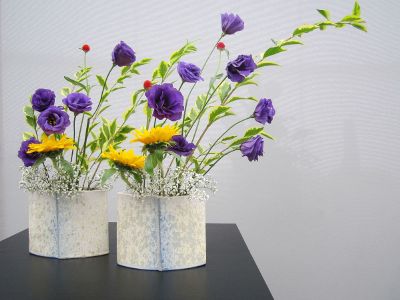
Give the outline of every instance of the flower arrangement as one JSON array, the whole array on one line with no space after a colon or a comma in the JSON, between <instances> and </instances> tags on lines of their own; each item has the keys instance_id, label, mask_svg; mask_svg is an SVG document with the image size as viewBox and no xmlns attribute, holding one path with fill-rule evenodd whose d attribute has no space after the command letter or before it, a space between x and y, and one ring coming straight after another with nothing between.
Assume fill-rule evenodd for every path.
<instances>
[{"instance_id":1,"label":"flower arrangement","mask_svg":"<svg viewBox=\"0 0 400 300\"><path fill-rule=\"evenodd\" d=\"M23 140L18 154L24 164L22 187L30 191L62 191L66 192L107 188L109 181L118 175L125 182L128 189L139 194L168 195L186 195L199 188L210 186L212 181L205 176L225 157L235 152L239 152L250 161L257 161L264 151L264 138L273 140L272 136L265 130L265 126L271 124L276 113L272 100L267 98L258 99L239 93L242 87L256 84L256 79L262 68L279 65L269 59L274 55L286 51L290 46L302 45L301 36L316 30L324 30L329 27L342 28L348 25L366 32L365 22L361 17L359 4L355 2L352 13L337 21L332 20L328 10L318 10L323 20L297 27L287 39L273 40L273 44L259 56L241 54L232 60L223 39L227 36L236 34L244 29L244 22L238 15L225 13L221 15L221 33L201 67L186 61L186 56L198 50L193 43L188 42L170 56L168 60L161 61L153 72L151 78L145 81L140 89L133 91L132 101L120 119L109 120L102 115L110 106L108 99L113 93L125 87L128 79L139 73L139 68L149 63L152 59L144 58L138 61L132 48L122 41L112 51L110 68L106 76L96 75L97 86L90 84L92 68L86 65L87 54L92 50L89 45L82 45L83 64L73 76L65 78L69 85L61 90L62 101L56 101L55 91L42 88L34 92L28 105L24 107L25 118L32 131L24 133ZM216 74L209 79L207 92L192 96L196 86L205 80L203 72L214 52L219 53L219 64L213 67ZM230 118L236 117L232 103L245 100L249 105L254 105L254 112L229 123ZM204 144L205 138L215 124L222 121L230 125L211 143ZM136 129L128 123L141 106L147 123ZM230 134L233 127L246 123L253 123L240 135ZM135 153L131 145L127 150L122 144L129 139L132 144L140 145L140 152ZM110 74L119 67L119 74L115 82L110 83ZM95 101L92 92L97 88L100 96ZM227 61L225 69L219 68L225 59ZM108 161L110 167L104 169L103 161ZM184 85L189 91L185 94L181 91ZM65 134L68 127L70 135Z\"/></svg>"}]
</instances>

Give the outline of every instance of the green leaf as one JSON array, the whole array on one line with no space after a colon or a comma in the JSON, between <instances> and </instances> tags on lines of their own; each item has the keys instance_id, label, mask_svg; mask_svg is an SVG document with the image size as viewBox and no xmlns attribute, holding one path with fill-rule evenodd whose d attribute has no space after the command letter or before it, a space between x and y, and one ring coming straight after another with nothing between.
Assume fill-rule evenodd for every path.
<instances>
[{"instance_id":1,"label":"green leaf","mask_svg":"<svg viewBox=\"0 0 400 300\"><path fill-rule=\"evenodd\" d=\"M73 176L73 168L69 162L65 160L62 156L60 156L59 163L60 163L60 167L65 171L65 173L71 177Z\"/></svg>"},{"instance_id":2,"label":"green leaf","mask_svg":"<svg viewBox=\"0 0 400 300\"><path fill-rule=\"evenodd\" d=\"M341 21L342 22L348 22L361 21L361 18L359 16L351 15L347 15L349 16L345 16Z\"/></svg>"},{"instance_id":3,"label":"green leaf","mask_svg":"<svg viewBox=\"0 0 400 300\"><path fill-rule=\"evenodd\" d=\"M131 116L134 111L134 107L132 107L134 106L130 107L123 112L122 117L124 122L126 122L130 116Z\"/></svg>"},{"instance_id":4,"label":"green leaf","mask_svg":"<svg viewBox=\"0 0 400 300\"><path fill-rule=\"evenodd\" d=\"M113 143L114 145L118 145L119 144L127 139L127 136L124 134L117 134L113 139Z\"/></svg>"},{"instance_id":5,"label":"green leaf","mask_svg":"<svg viewBox=\"0 0 400 300\"><path fill-rule=\"evenodd\" d=\"M220 141L223 143L227 141L231 140L237 137L236 135L233 135L225 137Z\"/></svg>"},{"instance_id":6,"label":"green leaf","mask_svg":"<svg viewBox=\"0 0 400 300\"><path fill-rule=\"evenodd\" d=\"M230 83L226 82L225 82L219 87L218 91L218 95L221 101L222 104L223 102L231 90L231 86Z\"/></svg>"},{"instance_id":7,"label":"green leaf","mask_svg":"<svg viewBox=\"0 0 400 300\"><path fill-rule=\"evenodd\" d=\"M248 140L250 139L247 137L242 137L237 139L236 139L228 146L230 147L234 147L239 145Z\"/></svg>"},{"instance_id":8,"label":"green leaf","mask_svg":"<svg viewBox=\"0 0 400 300\"><path fill-rule=\"evenodd\" d=\"M310 32L320 27L316 26L318 25L312 24L307 24L300 26L294 30L293 35L294 36L301 36L302 34Z\"/></svg>"},{"instance_id":9,"label":"green leaf","mask_svg":"<svg viewBox=\"0 0 400 300\"><path fill-rule=\"evenodd\" d=\"M66 76L64 76L65 80L66 80L72 84L74 86L78 86L82 88L82 89L86 91L86 86L79 82Z\"/></svg>"},{"instance_id":10,"label":"green leaf","mask_svg":"<svg viewBox=\"0 0 400 300\"><path fill-rule=\"evenodd\" d=\"M365 25L358 23L352 23L351 25L356 28L365 32L367 32L367 27Z\"/></svg>"},{"instance_id":11,"label":"green leaf","mask_svg":"<svg viewBox=\"0 0 400 300\"><path fill-rule=\"evenodd\" d=\"M223 156L223 153L219 152L220 153L217 153L213 156L208 159L207 158L204 162L205 165L209 165L213 162L214 162Z\"/></svg>"},{"instance_id":12,"label":"green leaf","mask_svg":"<svg viewBox=\"0 0 400 300\"><path fill-rule=\"evenodd\" d=\"M259 133L263 136L268 138L272 140L275 140L274 137L264 131L262 131Z\"/></svg>"},{"instance_id":13,"label":"green leaf","mask_svg":"<svg viewBox=\"0 0 400 300\"><path fill-rule=\"evenodd\" d=\"M112 123L110 125L110 134L111 136L115 134L117 126L117 123L115 118Z\"/></svg>"},{"instance_id":14,"label":"green leaf","mask_svg":"<svg viewBox=\"0 0 400 300\"><path fill-rule=\"evenodd\" d=\"M154 170L157 166L162 160L162 152L160 151L154 151L155 152L151 153L146 157L145 162L144 168L146 172L152 175L154 174ZM160 157L160 153L161 152L161 160Z\"/></svg>"},{"instance_id":15,"label":"green leaf","mask_svg":"<svg viewBox=\"0 0 400 300\"><path fill-rule=\"evenodd\" d=\"M178 50L173 53L172 54L170 57L170 65L174 65L180 58L186 55L194 52L198 50L197 49L193 43L189 42L188 41L185 45Z\"/></svg>"},{"instance_id":16,"label":"green leaf","mask_svg":"<svg viewBox=\"0 0 400 300\"><path fill-rule=\"evenodd\" d=\"M28 125L34 129L36 128L36 121L34 117L27 115L25 115L25 120Z\"/></svg>"},{"instance_id":17,"label":"green leaf","mask_svg":"<svg viewBox=\"0 0 400 300\"><path fill-rule=\"evenodd\" d=\"M140 184L141 184L143 180L142 175L137 172L133 171L135 172L132 172L132 174L136 181Z\"/></svg>"},{"instance_id":18,"label":"green leaf","mask_svg":"<svg viewBox=\"0 0 400 300\"><path fill-rule=\"evenodd\" d=\"M225 104L228 104L235 101L242 100L258 101L259 100L254 97L247 97L235 96L231 98L226 101Z\"/></svg>"},{"instance_id":19,"label":"green leaf","mask_svg":"<svg viewBox=\"0 0 400 300\"><path fill-rule=\"evenodd\" d=\"M31 137L35 137L35 134L30 132L24 132L23 135L23 139L24 141L30 139Z\"/></svg>"},{"instance_id":20,"label":"green leaf","mask_svg":"<svg viewBox=\"0 0 400 300\"><path fill-rule=\"evenodd\" d=\"M209 115L209 118L208 123L210 124L224 117L229 116L234 114L230 111L231 109L231 107L227 106L215 106L217 107L213 107Z\"/></svg>"},{"instance_id":21,"label":"green leaf","mask_svg":"<svg viewBox=\"0 0 400 300\"><path fill-rule=\"evenodd\" d=\"M130 70L131 66L126 66L122 68L121 69L121 75L124 75Z\"/></svg>"},{"instance_id":22,"label":"green leaf","mask_svg":"<svg viewBox=\"0 0 400 300\"><path fill-rule=\"evenodd\" d=\"M258 134L262 134L263 130L263 127L251 127L253 128L249 128L245 133L243 137L236 139L228 146L230 147L234 147L239 145L253 137L257 135Z\"/></svg>"},{"instance_id":23,"label":"green leaf","mask_svg":"<svg viewBox=\"0 0 400 300\"><path fill-rule=\"evenodd\" d=\"M352 14L356 16L360 16L361 14L361 8L358 2L356 1L355 1Z\"/></svg>"},{"instance_id":24,"label":"green leaf","mask_svg":"<svg viewBox=\"0 0 400 300\"><path fill-rule=\"evenodd\" d=\"M120 76L117 80L117 84L118 83L122 84L123 83L125 79L130 78L131 78L131 75L127 74L125 75Z\"/></svg>"},{"instance_id":25,"label":"green leaf","mask_svg":"<svg viewBox=\"0 0 400 300\"><path fill-rule=\"evenodd\" d=\"M108 169L104 170L103 174L101 178L101 185L104 185L117 171L117 169L113 168Z\"/></svg>"},{"instance_id":26,"label":"green leaf","mask_svg":"<svg viewBox=\"0 0 400 300\"><path fill-rule=\"evenodd\" d=\"M159 71L157 67L153 72L152 77L152 81L154 81L157 77L161 76L159 74Z\"/></svg>"},{"instance_id":27,"label":"green leaf","mask_svg":"<svg viewBox=\"0 0 400 300\"><path fill-rule=\"evenodd\" d=\"M65 87L63 88L62 88L60 92L62 96L66 97L67 96L71 93L71 89L69 87Z\"/></svg>"},{"instance_id":28,"label":"green leaf","mask_svg":"<svg viewBox=\"0 0 400 300\"><path fill-rule=\"evenodd\" d=\"M143 59L132 64L131 69L131 70L143 65L145 65L151 62L152 59L150 58L143 58Z\"/></svg>"},{"instance_id":29,"label":"green leaf","mask_svg":"<svg viewBox=\"0 0 400 300\"><path fill-rule=\"evenodd\" d=\"M318 12L324 17L328 20L330 20L330 12L327 10L323 10L317 9Z\"/></svg>"},{"instance_id":30,"label":"green leaf","mask_svg":"<svg viewBox=\"0 0 400 300\"><path fill-rule=\"evenodd\" d=\"M289 41L284 41L280 43L280 46L295 45L303 45L303 42L302 42L298 40L287 40Z\"/></svg>"},{"instance_id":31,"label":"green leaf","mask_svg":"<svg viewBox=\"0 0 400 300\"><path fill-rule=\"evenodd\" d=\"M30 116L30 117L34 118L34 113L33 109L31 105L27 105L23 107L23 111L26 116Z\"/></svg>"},{"instance_id":32,"label":"green leaf","mask_svg":"<svg viewBox=\"0 0 400 300\"><path fill-rule=\"evenodd\" d=\"M262 132L263 131L263 127L252 127L254 128L250 128L245 132L244 137L245 137L249 138L254 136Z\"/></svg>"},{"instance_id":33,"label":"green leaf","mask_svg":"<svg viewBox=\"0 0 400 300\"><path fill-rule=\"evenodd\" d=\"M124 125L124 126L120 128L119 133L123 134L127 134L132 132L135 128L129 125Z\"/></svg>"},{"instance_id":34,"label":"green leaf","mask_svg":"<svg viewBox=\"0 0 400 300\"><path fill-rule=\"evenodd\" d=\"M192 108L189 113L189 117L191 120L195 120L196 119L199 112L200 111L198 111L194 108Z\"/></svg>"},{"instance_id":35,"label":"green leaf","mask_svg":"<svg viewBox=\"0 0 400 300\"><path fill-rule=\"evenodd\" d=\"M167 62L163 61L161 61L159 66L158 68L158 72L161 78L164 78L168 70L169 66L169 64Z\"/></svg>"},{"instance_id":36,"label":"green leaf","mask_svg":"<svg viewBox=\"0 0 400 300\"><path fill-rule=\"evenodd\" d=\"M43 161L45 161L47 157L43 155L44 156L39 157L35 162L33 165L33 167L36 167L43 163L45 162Z\"/></svg>"},{"instance_id":37,"label":"green leaf","mask_svg":"<svg viewBox=\"0 0 400 300\"><path fill-rule=\"evenodd\" d=\"M257 68L260 68L268 66L280 66L279 64L271 61L263 61L257 64Z\"/></svg>"},{"instance_id":38,"label":"green leaf","mask_svg":"<svg viewBox=\"0 0 400 300\"><path fill-rule=\"evenodd\" d=\"M274 46L276 47L272 47L266 50L263 55L263 58L265 58L279 53L282 52L286 51L286 49L280 46Z\"/></svg>"},{"instance_id":39,"label":"green leaf","mask_svg":"<svg viewBox=\"0 0 400 300\"><path fill-rule=\"evenodd\" d=\"M202 109L205 103L205 96L203 95L201 95L197 97L196 102L196 107L200 110Z\"/></svg>"},{"instance_id":40,"label":"green leaf","mask_svg":"<svg viewBox=\"0 0 400 300\"><path fill-rule=\"evenodd\" d=\"M104 106L99 110L98 115L100 115L112 105L107 105L105 106Z\"/></svg>"}]
</instances>

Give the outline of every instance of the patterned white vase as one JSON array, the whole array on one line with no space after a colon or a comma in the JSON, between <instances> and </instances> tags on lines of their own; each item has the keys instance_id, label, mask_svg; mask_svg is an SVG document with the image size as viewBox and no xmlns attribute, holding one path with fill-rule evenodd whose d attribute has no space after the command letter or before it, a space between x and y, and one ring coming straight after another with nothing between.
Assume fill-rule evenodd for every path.
<instances>
[{"instance_id":1,"label":"patterned white vase","mask_svg":"<svg viewBox=\"0 0 400 300\"><path fill-rule=\"evenodd\" d=\"M160 271L190 268L204 265L206 261L205 199L200 196L196 198L186 196L166 197L137 197L127 193L118 193L117 211L118 215L117 232L117 264L124 266L134 268Z\"/></svg>"},{"instance_id":2,"label":"patterned white vase","mask_svg":"<svg viewBox=\"0 0 400 300\"><path fill-rule=\"evenodd\" d=\"M82 191L72 196L43 194L37 193L30 193L29 198L29 252L36 255L62 259L88 257L109 254L107 198L107 191Z\"/></svg>"}]
</instances>

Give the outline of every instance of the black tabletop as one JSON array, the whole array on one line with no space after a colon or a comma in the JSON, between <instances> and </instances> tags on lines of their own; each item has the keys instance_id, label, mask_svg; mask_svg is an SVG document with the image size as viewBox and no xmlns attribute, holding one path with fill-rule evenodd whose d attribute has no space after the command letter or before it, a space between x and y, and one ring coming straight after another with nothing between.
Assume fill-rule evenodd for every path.
<instances>
[{"instance_id":1,"label":"black tabletop","mask_svg":"<svg viewBox=\"0 0 400 300\"><path fill-rule=\"evenodd\" d=\"M137 270L116 265L116 223L110 223L110 254L98 257L79 259L60 260L35 256L28 253L28 230L23 231L11 237L0 242L0 299L55 299L59 300L64 299L136 299L140 300L153 299L189 300L204 299L241 299L252 300L273 298L248 249L236 225L232 224L207 224L207 265L192 269L162 272Z\"/></svg>"}]
</instances>

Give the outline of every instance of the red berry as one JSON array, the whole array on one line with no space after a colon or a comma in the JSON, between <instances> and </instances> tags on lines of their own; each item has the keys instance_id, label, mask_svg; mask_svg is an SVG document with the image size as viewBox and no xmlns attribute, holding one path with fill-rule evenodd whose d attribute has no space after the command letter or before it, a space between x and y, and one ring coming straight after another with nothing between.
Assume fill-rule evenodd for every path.
<instances>
[{"instance_id":1,"label":"red berry","mask_svg":"<svg viewBox=\"0 0 400 300\"><path fill-rule=\"evenodd\" d=\"M149 89L152 87L152 82L149 80L145 80L143 84L144 89L148 90Z\"/></svg>"},{"instance_id":2,"label":"red berry","mask_svg":"<svg viewBox=\"0 0 400 300\"><path fill-rule=\"evenodd\" d=\"M81 49L83 51L86 53L90 51L90 46L88 44L84 44Z\"/></svg>"},{"instance_id":3,"label":"red berry","mask_svg":"<svg viewBox=\"0 0 400 300\"><path fill-rule=\"evenodd\" d=\"M224 50L225 48L225 44L222 42L218 42L216 46L218 50Z\"/></svg>"}]
</instances>

